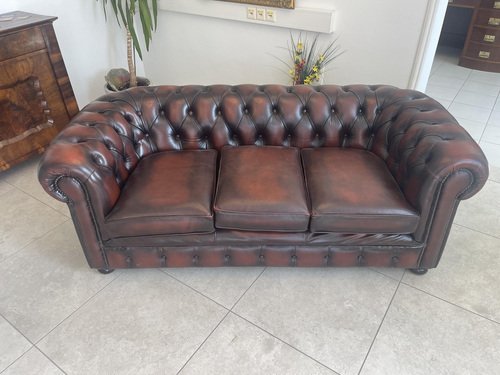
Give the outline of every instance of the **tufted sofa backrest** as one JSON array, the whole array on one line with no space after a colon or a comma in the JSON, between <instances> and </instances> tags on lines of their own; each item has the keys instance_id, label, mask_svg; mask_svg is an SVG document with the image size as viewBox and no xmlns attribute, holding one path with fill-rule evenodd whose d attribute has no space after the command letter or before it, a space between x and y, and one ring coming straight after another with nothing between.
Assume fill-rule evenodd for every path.
<instances>
[{"instance_id":1,"label":"tufted sofa backrest","mask_svg":"<svg viewBox=\"0 0 500 375\"><path fill-rule=\"evenodd\" d=\"M113 165L116 181L120 186L141 158L155 152L171 150L214 148L220 150L223 146L254 145L292 146L300 148L313 147L349 147L370 150L385 160L394 177L403 179L408 160L400 160L413 157L417 142L429 135L427 126L419 127L419 123L450 127L448 134L463 137L464 131L455 131L456 124L443 107L422 93L388 86L367 86L363 85L343 86L328 85L315 87L311 86L248 85L232 86L215 85L211 86L173 86L141 87L118 93L103 96L86 106L72 121L71 125L60 134L55 142L99 142L92 147L97 158L105 158L105 153L98 151L104 147L111 152L115 161L102 160L100 165Z\"/></svg>"}]
</instances>

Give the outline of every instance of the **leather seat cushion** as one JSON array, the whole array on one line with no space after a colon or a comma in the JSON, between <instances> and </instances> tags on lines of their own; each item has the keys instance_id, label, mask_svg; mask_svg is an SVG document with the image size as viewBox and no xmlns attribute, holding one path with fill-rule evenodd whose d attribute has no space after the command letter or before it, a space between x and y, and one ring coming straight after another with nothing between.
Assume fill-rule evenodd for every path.
<instances>
[{"instance_id":1,"label":"leather seat cushion","mask_svg":"<svg viewBox=\"0 0 500 375\"><path fill-rule=\"evenodd\" d=\"M109 239L123 236L195 233L207 233L214 232L212 204L215 186L217 151L213 150L183 150L156 153L143 158L129 177L115 206L106 218L104 227Z\"/></svg>"},{"instance_id":2,"label":"leather seat cushion","mask_svg":"<svg viewBox=\"0 0 500 375\"><path fill-rule=\"evenodd\" d=\"M315 149L302 149L302 156L307 185L311 201L311 217L310 232L376 233L412 233L416 229L419 219L419 215L416 211L406 200L397 183L388 170L384 161L369 151L357 149L335 148L319 148Z\"/></svg>"},{"instance_id":3,"label":"leather seat cushion","mask_svg":"<svg viewBox=\"0 0 500 375\"><path fill-rule=\"evenodd\" d=\"M243 146L241 147L226 147L222 149L218 182L214 208L215 214L215 224L217 228L256 231L299 232L307 230L310 217L300 159L300 153L298 149L289 147L257 146Z\"/></svg>"}]
</instances>

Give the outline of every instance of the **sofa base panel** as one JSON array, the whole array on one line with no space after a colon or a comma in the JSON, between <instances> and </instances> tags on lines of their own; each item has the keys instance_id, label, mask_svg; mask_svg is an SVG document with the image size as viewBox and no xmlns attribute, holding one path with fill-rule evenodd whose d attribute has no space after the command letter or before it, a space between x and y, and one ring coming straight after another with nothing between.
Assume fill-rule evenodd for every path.
<instances>
[{"instance_id":1,"label":"sofa base panel","mask_svg":"<svg viewBox=\"0 0 500 375\"><path fill-rule=\"evenodd\" d=\"M367 266L372 267L392 267L418 269L423 246L415 247L389 247L375 246L371 247L351 246L347 247L317 246L227 246L183 247L133 247L107 248L105 251L110 269L121 268L197 267L247 266L322 267L328 266L339 267Z\"/></svg>"}]
</instances>

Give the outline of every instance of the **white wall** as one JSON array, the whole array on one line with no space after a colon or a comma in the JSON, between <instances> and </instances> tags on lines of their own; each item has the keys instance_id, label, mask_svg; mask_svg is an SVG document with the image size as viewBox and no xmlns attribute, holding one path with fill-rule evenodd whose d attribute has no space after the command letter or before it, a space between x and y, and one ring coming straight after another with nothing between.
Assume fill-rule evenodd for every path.
<instances>
[{"instance_id":1,"label":"white wall","mask_svg":"<svg viewBox=\"0 0 500 375\"><path fill-rule=\"evenodd\" d=\"M94 0L0 0L0 13L16 10L20 10L34 13L60 17L54 23L54 27L66 66L79 106L83 107L86 103L103 94L104 78L105 72L112 67L126 67L126 43L123 31L118 28L114 19L110 18L106 24L104 17L101 3Z\"/></svg>"},{"instance_id":2,"label":"white wall","mask_svg":"<svg viewBox=\"0 0 500 375\"><path fill-rule=\"evenodd\" d=\"M159 17L159 29L153 40L152 52L145 57L145 69L154 84L225 83L288 83L288 77L279 70L285 68L276 57L287 59L287 52L281 49L289 40L289 30L260 24L252 24L172 12L162 11ZM333 67L325 76L325 83L347 84L356 83L382 83L408 87L426 12L428 0L296 0L296 7L335 9L335 35L322 34L320 40L326 43L338 36L339 42L346 53L333 63ZM241 4L243 12L247 6Z\"/></svg>"},{"instance_id":3,"label":"white wall","mask_svg":"<svg viewBox=\"0 0 500 375\"><path fill-rule=\"evenodd\" d=\"M286 58L288 53L279 47L285 47L289 37L288 29L161 11L159 18L159 31L154 35L152 50L145 58L145 69L153 84L224 83L289 83L283 66L275 57ZM325 77L325 83L349 84L354 83L384 83L404 87L408 87L427 5L429 0L296 0L297 7L330 8L336 10L335 28L339 41L346 53L337 60ZM104 20L100 3L93 0L0 0L0 13L15 10L58 16L54 25L66 66L80 107L102 94L104 73L111 67L126 67L126 52L123 31L117 27L114 19ZM320 41L327 42L333 37L324 33Z\"/></svg>"}]
</instances>

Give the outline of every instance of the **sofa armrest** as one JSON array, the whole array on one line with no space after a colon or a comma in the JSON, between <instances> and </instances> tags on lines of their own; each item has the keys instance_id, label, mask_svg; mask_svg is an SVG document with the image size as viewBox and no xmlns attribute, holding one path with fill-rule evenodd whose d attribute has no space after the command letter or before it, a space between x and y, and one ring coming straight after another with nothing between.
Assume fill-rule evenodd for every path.
<instances>
[{"instance_id":1,"label":"sofa armrest","mask_svg":"<svg viewBox=\"0 0 500 375\"><path fill-rule=\"evenodd\" d=\"M408 90L401 90L391 104L385 108L394 115L385 114L380 117L383 122L376 125L385 128L386 150L385 159L388 166L408 201L420 212L421 220L413 236L418 241L426 243L429 252L423 256L424 266L429 268L437 264L448 235L459 201L471 197L481 189L488 179L488 163L480 147L445 108L434 100L421 93Z\"/></svg>"}]
</instances>

